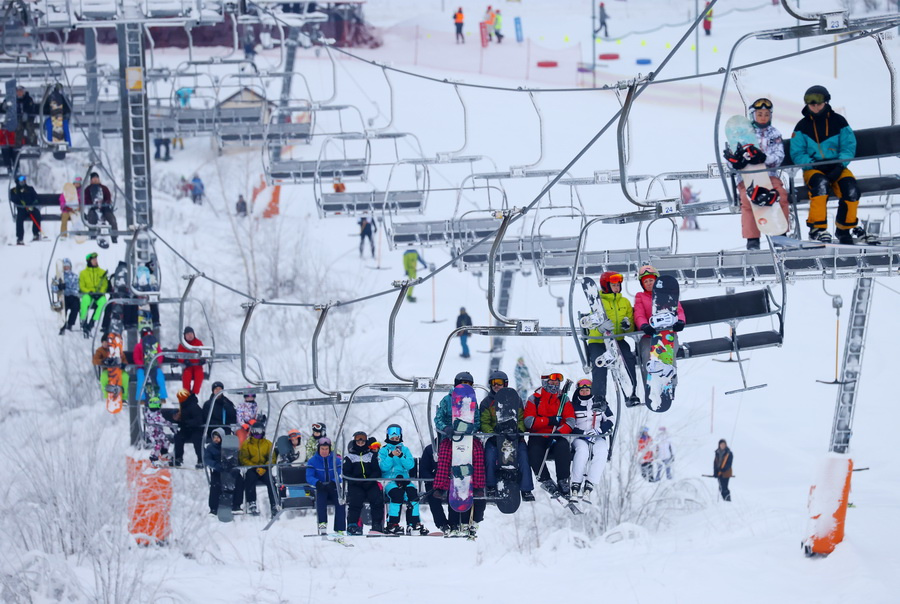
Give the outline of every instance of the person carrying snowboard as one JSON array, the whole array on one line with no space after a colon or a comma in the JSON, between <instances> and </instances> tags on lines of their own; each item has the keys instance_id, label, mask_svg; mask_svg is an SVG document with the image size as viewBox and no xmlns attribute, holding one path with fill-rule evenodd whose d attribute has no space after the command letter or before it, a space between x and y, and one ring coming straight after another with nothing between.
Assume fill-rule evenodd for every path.
<instances>
[{"instance_id":1,"label":"person carrying snowboard","mask_svg":"<svg viewBox=\"0 0 900 604\"><path fill-rule=\"evenodd\" d=\"M498 433L497 404L494 395L502 389L508 387L509 383L508 377L505 372L497 370L491 373L489 380L490 392L482 400L479 407L480 431L486 433ZM496 437L490 437L484 445L486 484L488 497L498 497L497 486L497 468L499 460L499 451L496 441ZM517 458L519 465L520 488L522 500L530 502L535 500L533 492L534 486L530 468L526 462L528 455L527 447L524 437L519 436L517 450ZM524 421L524 409L520 398L516 412L517 422L516 428L519 433L526 433Z\"/></svg>"},{"instance_id":2,"label":"person carrying snowboard","mask_svg":"<svg viewBox=\"0 0 900 604\"><path fill-rule=\"evenodd\" d=\"M42 107L45 118L45 134L47 142L56 143L64 142L71 147L71 139L69 129L69 121L71 113L71 106L63 93L63 87L61 83L57 83L47 95Z\"/></svg>"},{"instance_id":3,"label":"person carrying snowboard","mask_svg":"<svg viewBox=\"0 0 900 604\"><path fill-rule=\"evenodd\" d=\"M644 334L638 344L638 361L642 376L642 383L647 384L647 371L646 366L649 359L652 336L656 334L656 330L649 323L653 308L652 290L659 276L658 271L650 265L644 265L639 270L638 275L642 290L635 295L634 308L634 323ZM677 306L677 320L671 329L676 332L683 331L685 324L685 315L680 301ZM678 351L678 341L677 335L674 344L674 349Z\"/></svg>"},{"instance_id":4,"label":"person carrying snowboard","mask_svg":"<svg viewBox=\"0 0 900 604\"><path fill-rule=\"evenodd\" d=\"M157 392L157 396L164 402L168 399L164 373L161 366L165 358L160 355L161 347L150 326L144 326L140 331L140 340L135 346L132 354L134 362L137 366L137 376L139 392L138 401L144 401L148 399L147 393L152 390ZM152 380L155 385L148 385L147 382Z\"/></svg>"},{"instance_id":5,"label":"person carrying snowboard","mask_svg":"<svg viewBox=\"0 0 900 604\"><path fill-rule=\"evenodd\" d=\"M271 479L268 467L258 467L268 465L272 457L273 443L265 437L265 421L260 420L254 423L249 430L250 435L240 447L238 456L240 467L254 466L246 469L244 479L245 500L248 504L248 512L252 515L258 515L256 488L259 483L263 483L266 487L272 517L277 514L274 486Z\"/></svg>"},{"instance_id":6,"label":"person carrying snowboard","mask_svg":"<svg viewBox=\"0 0 900 604\"><path fill-rule=\"evenodd\" d=\"M98 265L98 255L95 251L86 255L87 266L79 275L79 289L81 293L80 308L80 320L85 339L90 337L96 320L101 317L107 301L106 295L109 285L109 281L106 270L101 269Z\"/></svg>"},{"instance_id":7,"label":"person carrying snowboard","mask_svg":"<svg viewBox=\"0 0 900 604\"><path fill-rule=\"evenodd\" d=\"M64 193L60 193L59 200L61 217L60 234L63 239L67 234L69 221L78 214L81 201L82 181L81 176L74 178L73 185L75 187L78 206L73 207L69 206Z\"/></svg>"},{"instance_id":8,"label":"person carrying snowboard","mask_svg":"<svg viewBox=\"0 0 900 604\"><path fill-rule=\"evenodd\" d=\"M575 415L575 426L572 433L583 435L572 442L573 453L571 494L574 499L583 498L587 499L602 477L607 461L610 445L607 440L613 429L613 413L609 406L596 401L592 394L592 380L582 379L577 382L577 390L572 402Z\"/></svg>"},{"instance_id":9,"label":"person carrying snowboard","mask_svg":"<svg viewBox=\"0 0 900 604\"><path fill-rule=\"evenodd\" d=\"M655 482L657 479L653 468L655 449L653 445L653 440L649 433L649 428L645 426L641 428L641 430L638 441L637 450L637 456L640 466L641 476L649 482Z\"/></svg>"},{"instance_id":10,"label":"person carrying snowboard","mask_svg":"<svg viewBox=\"0 0 900 604\"><path fill-rule=\"evenodd\" d=\"M347 495L348 507L348 532L352 535L362 535L362 529L359 521L364 504L369 503L372 519L371 530L379 533L384 531L383 521L384 511L384 494L378 480L369 480L381 477L378 448L375 437L370 437L363 431L356 431L348 445L348 452L343 465L343 474L348 483Z\"/></svg>"},{"instance_id":11,"label":"person carrying snowboard","mask_svg":"<svg viewBox=\"0 0 900 604\"><path fill-rule=\"evenodd\" d=\"M101 336L100 345L94 353L92 359L92 364L100 369L100 376L99 381L102 397L106 399L107 393L107 386L109 382L108 370L113 367L119 366L123 371L121 371L122 397L123 403L127 402L127 398L129 383L129 374L124 370L125 366L122 360L113 355L113 350L107 335Z\"/></svg>"},{"instance_id":12,"label":"person carrying snowboard","mask_svg":"<svg viewBox=\"0 0 900 604\"><path fill-rule=\"evenodd\" d=\"M144 437L151 450L149 459L155 467L167 463L167 459L169 440L166 430L175 431L175 426L164 418L160 410L161 402L159 398L153 397L148 400L147 406L144 410Z\"/></svg>"},{"instance_id":13,"label":"person carrying snowboard","mask_svg":"<svg viewBox=\"0 0 900 604\"><path fill-rule=\"evenodd\" d=\"M784 159L784 147L781 133L772 124L772 116L773 104L769 99L761 98L753 102L749 107L749 116L757 138L757 147L765 157L764 163L767 170L767 175L772 187L778 196L778 201L784 213L785 217L789 222L789 214L788 195L778 174L777 169L782 163ZM746 240L746 246L748 250L760 250L760 233L755 220L745 186L741 179L738 185L741 207L741 215L742 235Z\"/></svg>"},{"instance_id":14,"label":"person carrying snowboard","mask_svg":"<svg viewBox=\"0 0 900 604\"><path fill-rule=\"evenodd\" d=\"M222 488L222 474L227 469L222 464L221 444L225 435L224 429L217 428L212 431L211 439L204 451L204 463L210 470L210 478L208 503L211 515L216 517ZM232 474L235 486L233 491L232 508L233 513L241 512L243 500L243 479L239 467L235 467L228 470Z\"/></svg>"},{"instance_id":15,"label":"person carrying snowboard","mask_svg":"<svg viewBox=\"0 0 900 604\"><path fill-rule=\"evenodd\" d=\"M327 505L334 505L335 513L333 528L336 533L343 534L346 529L346 513L345 506L339 503L338 490L341 481L342 465L341 457L333 452L332 441L326 437L321 437L316 444L318 452L308 460L306 472L306 480L308 484L315 488L318 534L323 535L327 534Z\"/></svg>"},{"instance_id":16,"label":"person carrying snowboard","mask_svg":"<svg viewBox=\"0 0 900 604\"><path fill-rule=\"evenodd\" d=\"M207 360L200 358L180 360L183 364L182 377L182 387L190 391L199 396L204 377L203 367ZM183 331L183 336L184 342L193 347L202 347L204 343L195 336L194 328L186 326ZM177 352L182 353L195 353L196 351L190 349L181 342L180 342L177 348Z\"/></svg>"},{"instance_id":17,"label":"person carrying snowboard","mask_svg":"<svg viewBox=\"0 0 900 604\"><path fill-rule=\"evenodd\" d=\"M656 439L656 447L655 456L659 463L655 480L660 481L664 470L668 480L673 479L672 469L671 467L675 458L673 448L669 440L666 426L659 427Z\"/></svg>"},{"instance_id":18,"label":"person carrying snowboard","mask_svg":"<svg viewBox=\"0 0 900 604\"><path fill-rule=\"evenodd\" d=\"M528 457L531 468L543 488L553 497L560 495L568 499L570 495L570 472L571 452L567 439L555 434L570 434L575 425L575 416L573 407L566 393L561 392L562 373L552 373L541 377L542 385L529 397L524 410L524 424L527 431L540 434L530 436L527 445ZM556 483L551 478L547 465L548 454L552 450L556 471Z\"/></svg>"},{"instance_id":19,"label":"person carrying snowboard","mask_svg":"<svg viewBox=\"0 0 900 604\"><path fill-rule=\"evenodd\" d=\"M461 306L459 316L458 314L456 325L457 329L468 326L472 326L472 320L464 307ZM460 339L462 351L460 357L466 359L470 358L470 353L467 342L469 335L468 331L463 331L458 334Z\"/></svg>"},{"instance_id":20,"label":"person carrying snowboard","mask_svg":"<svg viewBox=\"0 0 900 604\"><path fill-rule=\"evenodd\" d=\"M202 415L204 422L208 419L209 423L209 435L211 435L211 428L220 427L225 431L226 435L232 434L232 428L237 425L237 420L236 409L232 401L224 395L224 384L220 381L215 381L211 386L211 394L207 401L203 404Z\"/></svg>"},{"instance_id":21,"label":"person carrying snowboard","mask_svg":"<svg viewBox=\"0 0 900 604\"><path fill-rule=\"evenodd\" d=\"M797 165L818 162L813 166L803 166L803 178L808 190L810 205L807 221L810 239L830 244L832 238L828 230L826 205L829 193L833 192L839 199L835 233L838 242L844 244L854 244L854 239L862 243L875 241L858 222L857 211L860 193L856 179L847 166L855 156L857 143L855 134L844 117L834 111L829 103L831 96L825 87L816 85L809 88L804 96L803 118L797 123L792 134L790 149L792 161Z\"/></svg>"},{"instance_id":22,"label":"person carrying snowboard","mask_svg":"<svg viewBox=\"0 0 900 604\"><path fill-rule=\"evenodd\" d=\"M85 220L86 224L96 225L101 221L106 222L113 233L118 231L117 221L114 213L111 194L109 189L101 183L99 173L93 171L90 175L90 183L85 189L82 200L83 205L88 208ZM117 235L111 234L111 243L117 243ZM91 237L96 240L96 235Z\"/></svg>"},{"instance_id":23,"label":"person carrying snowboard","mask_svg":"<svg viewBox=\"0 0 900 604\"><path fill-rule=\"evenodd\" d=\"M63 281L61 285L64 299L64 309L67 317L63 325L59 331L59 335L64 335L66 330L72 331L79 314L79 300L80 296L79 279L72 269L72 262L67 258L62 259L63 273Z\"/></svg>"},{"instance_id":24,"label":"person carrying snowboard","mask_svg":"<svg viewBox=\"0 0 900 604\"><path fill-rule=\"evenodd\" d=\"M176 396L179 403L179 409L175 414L174 419L179 428L174 440L175 456L172 465L179 467L183 465L184 444L191 441L197 458L196 468L203 469L203 459L201 451L203 433L204 417L199 406L197 396L184 389L180 389Z\"/></svg>"},{"instance_id":25,"label":"person carrying snowboard","mask_svg":"<svg viewBox=\"0 0 900 604\"><path fill-rule=\"evenodd\" d=\"M595 361L607 351L607 343L602 336L602 331L612 331L615 335L634 331L635 320L631 302L621 294L623 276L618 272L608 271L600 276L600 299L606 318L607 323L591 329L588 334L587 347L592 369L592 390L595 402L606 404L608 367L597 367ZM636 393L637 382L635 368L635 358L625 338L620 336L615 342L623 359L626 370L633 386L632 391L625 404L631 405L638 404L640 400Z\"/></svg>"},{"instance_id":26,"label":"person carrying snowboard","mask_svg":"<svg viewBox=\"0 0 900 604\"><path fill-rule=\"evenodd\" d=\"M33 238L33 241L40 241L42 232L41 225L42 218L38 205L38 197L35 189L27 183L27 177L23 174L19 174L16 178L16 186L9 191L9 198L16 210L16 239L17 245L24 245L24 229L26 221L30 221Z\"/></svg>"},{"instance_id":27,"label":"person carrying snowboard","mask_svg":"<svg viewBox=\"0 0 900 604\"><path fill-rule=\"evenodd\" d=\"M358 222L360 229L360 234L359 255L362 259L364 244L366 239L368 237L372 258L375 258L375 247L373 237L373 233L377 232L377 225L374 218L370 220L367 216L362 216Z\"/></svg>"},{"instance_id":28,"label":"person carrying snowboard","mask_svg":"<svg viewBox=\"0 0 900 604\"><path fill-rule=\"evenodd\" d=\"M390 499L386 532L393 534L402 534L403 530L400 526L400 513L403 503L407 505L406 513L407 535L416 532L425 536L429 530L421 523L419 510L418 491L415 485L406 479L410 478L410 472L415 466L415 458L402 441L402 428L397 424L392 424L387 427L385 440L378 453L378 463L383 477L392 481L385 484L385 495Z\"/></svg>"},{"instance_id":29,"label":"person carrying snowboard","mask_svg":"<svg viewBox=\"0 0 900 604\"><path fill-rule=\"evenodd\" d=\"M407 250L403 256L403 261L404 269L409 280L412 281L416 280L417 276L417 267L420 262L424 269L429 267L421 256L416 250ZM408 302L416 302L416 298L412 295L413 291L413 287L411 285L407 290L406 298Z\"/></svg>"},{"instance_id":30,"label":"person carrying snowboard","mask_svg":"<svg viewBox=\"0 0 900 604\"><path fill-rule=\"evenodd\" d=\"M720 439L715 453L713 475L718 481L720 493L724 501L729 502L731 501L730 491L728 485L729 481L733 474L732 469L733 455L731 451L728 447L725 439Z\"/></svg>"}]
</instances>

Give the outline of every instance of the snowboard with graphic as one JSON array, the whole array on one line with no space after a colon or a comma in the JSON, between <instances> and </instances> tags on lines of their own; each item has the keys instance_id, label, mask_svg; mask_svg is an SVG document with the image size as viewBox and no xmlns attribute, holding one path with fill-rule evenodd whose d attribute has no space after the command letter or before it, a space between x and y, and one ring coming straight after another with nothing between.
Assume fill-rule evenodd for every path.
<instances>
[{"instance_id":1,"label":"snowboard with graphic","mask_svg":"<svg viewBox=\"0 0 900 604\"><path fill-rule=\"evenodd\" d=\"M236 481L233 470L238 466L239 441L237 436L228 434L223 437L221 445L221 459L222 469L220 473L221 487L217 513L218 519L222 522L233 522L233 509L234 493L236 486Z\"/></svg>"},{"instance_id":2,"label":"snowboard with graphic","mask_svg":"<svg viewBox=\"0 0 900 604\"><path fill-rule=\"evenodd\" d=\"M110 332L108 336L110 353L108 361L110 363L107 368L106 405L107 411L113 414L119 413L123 407L123 393L122 370L121 366L124 361L124 342L120 333Z\"/></svg>"},{"instance_id":3,"label":"snowboard with graphic","mask_svg":"<svg viewBox=\"0 0 900 604\"><path fill-rule=\"evenodd\" d=\"M646 406L653 412L663 412L669 409L674 399L677 378L675 360L675 332L672 328L678 319L677 310L679 299L679 284L673 276L663 275L657 279L652 292L652 312L649 320L656 333L652 336L648 359L646 363L647 379L645 386Z\"/></svg>"},{"instance_id":4,"label":"snowboard with graphic","mask_svg":"<svg viewBox=\"0 0 900 604\"><path fill-rule=\"evenodd\" d=\"M506 514L515 513L521 503L519 463L522 463L517 459L518 439L518 415L523 406L521 399L515 389L504 387L495 394L497 420L495 442L498 449L497 488L499 498L496 503L500 512Z\"/></svg>"},{"instance_id":5,"label":"snowboard with graphic","mask_svg":"<svg viewBox=\"0 0 900 604\"><path fill-rule=\"evenodd\" d=\"M451 394L451 405L453 434L451 438L452 449L451 458L451 485L449 495L449 502L452 509L459 512L468 511L473 504L474 492L472 482L474 474L473 455L473 436L475 429L475 415L477 407L477 401L474 389L466 384L460 384L454 388Z\"/></svg>"},{"instance_id":6,"label":"snowboard with graphic","mask_svg":"<svg viewBox=\"0 0 900 604\"><path fill-rule=\"evenodd\" d=\"M620 390L624 399L628 400L630 394L635 391L635 385L626 367L625 361L618 346L614 340L608 339L606 343L606 352L594 360L594 364L598 367L607 367ZM582 281L582 287L592 312L581 318L581 327L588 329L597 328L608 320L601 301L599 288L594 280L586 276ZM609 336L614 334L614 330L603 330L602 335Z\"/></svg>"},{"instance_id":7,"label":"snowboard with graphic","mask_svg":"<svg viewBox=\"0 0 900 604\"><path fill-rule=\"evenodd\" d=\"M788 223L779 202L777 190L770 188L771 182L765 169L764 157L758 155L759 151L756 147L758 140L751 121L746 116L734 115L726 121L725 132L727 141L725 155L726 159L740 175L746 191L757 228L763 235L780 235L788 231Z\"/></svg>"}]
</instances>

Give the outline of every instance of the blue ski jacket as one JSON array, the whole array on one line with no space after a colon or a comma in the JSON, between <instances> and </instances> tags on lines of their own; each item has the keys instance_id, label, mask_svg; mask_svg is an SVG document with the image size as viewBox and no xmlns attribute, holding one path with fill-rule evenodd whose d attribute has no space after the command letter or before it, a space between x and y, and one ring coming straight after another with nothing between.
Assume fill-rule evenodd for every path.
<instances>
[{"instance_id":1,"label":"blue ski jacket","mask_svg":"<svg viewBox=\"0 0 900 604\"><path fill-rule=\"evenodd\" d=\"M320 482L324 483L335 482L340 484L342 471L342 460L332 452L326 459L318 454L312 456L307 462L306 478L307 483L315 487Z\"/></svg>"},{"instance_id":2,"label":"blue ski jacket","mask_svg":"<svg viewBox=\"0 0 900 604\"><path fill-rule=\"evenodd\" d=\"M211 441L206 447L204 451L204 457L203 455L204 464L213 471L223 472L224 468L221 462L221 445Z\"/></svg>"}]
</instances>

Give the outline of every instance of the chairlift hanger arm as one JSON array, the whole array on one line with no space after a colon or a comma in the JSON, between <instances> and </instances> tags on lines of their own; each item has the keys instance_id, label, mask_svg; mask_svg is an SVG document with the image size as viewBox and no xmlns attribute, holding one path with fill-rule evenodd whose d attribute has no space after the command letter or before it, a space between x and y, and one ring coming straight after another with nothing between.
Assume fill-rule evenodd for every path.
<instances>
[{"instance_id":1,"label":"chairlift hanger arm","mask_svg":"<svg viewBox=\"0 0 900 604\"><path fill-rule=\"evenodd\" d=\"M388 323L388 349L387 360L389 370L393 376L402 382L413 383L413 379L400 376L394 367L394 350L396 339L396 319L410 285L409 281L403 280L400 286L399 293L391 312Z\"/></svg>"},{"instance_id":2,"label":"chairlift hanger arm","mask_svg":"<svg viewBox=\"0 0 900 604\"><path fill-rule=\"evenodd\" d=\"M332 304L330 301L329 303L315 307L320 313L312 338L312 349L311 353L312 361L312 377L313 383L318 390L327 396L339 397L341 392L335 391L329 391L319 384L319 369L318 340Z\"/></svg>"}]
</instances>

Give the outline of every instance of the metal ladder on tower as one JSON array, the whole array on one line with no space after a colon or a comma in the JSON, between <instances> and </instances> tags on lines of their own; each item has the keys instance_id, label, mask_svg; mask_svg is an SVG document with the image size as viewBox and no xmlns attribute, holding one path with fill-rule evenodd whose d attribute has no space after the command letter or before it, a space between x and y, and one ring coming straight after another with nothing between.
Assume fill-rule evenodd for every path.
<instances>
[{"instance_id":1,"label":"metal ladder on tower","mask_svg":"<svg viewBox=\"0 0 900 604\"><path fill-rule=\"evenodd\" d=\"M857 280L851 305L844 350L840 380L832 431L832 436L829 451L844 454L848 453L849 443L852 433L852 421L855 409L855 404L860 383L863 355L866 340L868 319L873 291L874 277L860 276Z\"/></svg>"}]
</instances>

